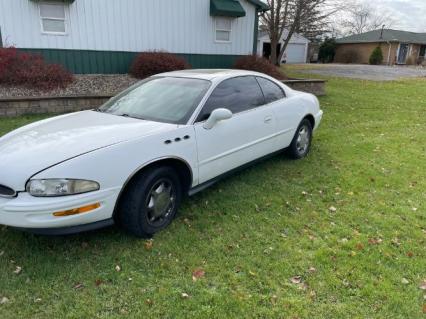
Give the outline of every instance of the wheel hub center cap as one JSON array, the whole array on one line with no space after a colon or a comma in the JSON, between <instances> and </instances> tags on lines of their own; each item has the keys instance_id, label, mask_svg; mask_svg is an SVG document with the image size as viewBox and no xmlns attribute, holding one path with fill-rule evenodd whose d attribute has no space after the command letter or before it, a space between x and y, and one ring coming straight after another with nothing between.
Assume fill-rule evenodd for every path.
<instances>
[{"instance_id":1,"label":"wheel hub center cap","mask_svg":"<svg viewBox=\"0 0 426 319\"><path fill-rule=\"evenodd\" d=\"M155 209L155 214L156 216L160 216L163 215L170 204L171 202L169 195L166 193L161 193L157 195L154 211Z\"/></svg>"}]
</instances>

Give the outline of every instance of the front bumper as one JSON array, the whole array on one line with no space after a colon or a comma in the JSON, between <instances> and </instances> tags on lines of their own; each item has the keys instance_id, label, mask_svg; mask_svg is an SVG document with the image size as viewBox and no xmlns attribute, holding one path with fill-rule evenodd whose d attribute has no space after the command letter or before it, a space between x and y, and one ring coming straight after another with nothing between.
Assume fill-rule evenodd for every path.
<instances>
[{"instance_id":1,"label":"front bumper","mask_svg":"<svg viewBox=\"0 0 426 319\"><path fill-rule=\"evenodd\" d=\"M84 194L61 197L42 198L38 197L34 197L25 192L19 193L16 198L0 198L0 224L37 232L36 230L56 229L73 227L91 224L112 219L115 205L121 188L113 188ZM63 217L55 217L53 213L77 208L92 204L100 202L100 207L87 213Z\"/></svg>"}]
</instances>

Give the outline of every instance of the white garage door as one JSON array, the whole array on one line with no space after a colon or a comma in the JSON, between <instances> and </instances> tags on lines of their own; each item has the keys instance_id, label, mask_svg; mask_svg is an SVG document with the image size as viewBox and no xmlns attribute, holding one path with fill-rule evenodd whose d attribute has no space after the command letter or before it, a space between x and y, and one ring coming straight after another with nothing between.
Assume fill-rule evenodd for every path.
<instances>
[{"instance_id":1,"label":"white garage door","mask_svg":"<svg viewBox=\"0 0 426 319\"><path fill-rule=\"evenodd\" d=\"M306 45L304 44L289 44L286 50L287 58L287 63L291 64L292 63L306 63L305 54L305 49Z\"/></svg>"}]
</instances>

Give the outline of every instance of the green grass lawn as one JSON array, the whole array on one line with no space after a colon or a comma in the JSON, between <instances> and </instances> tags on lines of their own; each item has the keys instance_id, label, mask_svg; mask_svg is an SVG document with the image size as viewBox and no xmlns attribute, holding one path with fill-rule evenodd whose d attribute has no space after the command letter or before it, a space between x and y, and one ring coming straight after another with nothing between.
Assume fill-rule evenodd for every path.
<instances>
[{"instance_id":1,"label":"green grass lawn","mask_svg":"<svg viewBox=\"0 0 426 319\"><path fill-rule=\"evenodd\" d=\"M315 137L312 152L307 159L295 162L279 156L251 168L220 183L185 202L180 215L168 229L155 237L152 244L128 236L114 228L68 237L43 237L19 232L5 227L0 229L0 301L4 296L9 300L0 306L0 318L105 318L109 317L164 318L426 318L426 291L419 288L426 276L426 80L419 79L385 83L329 78L327 96L320 99L326 116ZM0 135L42 117L0 119ZM204 275L193 281L193 271ZM297 69L286 70L292 75L297 75ZM22 267L20 274L14 273L17 266Z\"/></svg>"}]
</instances>

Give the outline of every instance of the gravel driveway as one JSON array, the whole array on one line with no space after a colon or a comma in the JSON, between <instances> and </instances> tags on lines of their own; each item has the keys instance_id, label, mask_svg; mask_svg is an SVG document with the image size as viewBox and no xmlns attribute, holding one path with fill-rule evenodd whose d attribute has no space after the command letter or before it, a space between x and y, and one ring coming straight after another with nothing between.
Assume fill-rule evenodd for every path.
<instances>
[{"instance_id":1,"label":"gravel driveway","mask_svg":"<svg viewBox=\"0 0 426 319\"><path fill-rule=\"evenodd\" d=\"M319 65L312 64L308 70L299 70L303 73L307 73L331 76L343 77L377 81L386 81L397 80L403 78L407 78L426 77L426 68L419 67L393 66L376 66L368 65L336 64L317 64Z\"/></svg>"}]
</instances>

